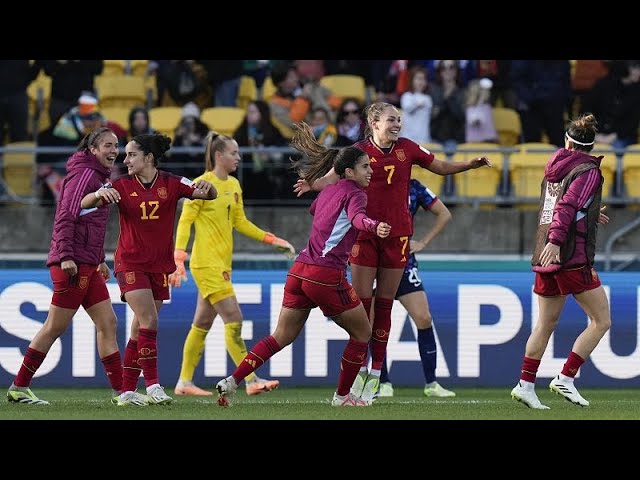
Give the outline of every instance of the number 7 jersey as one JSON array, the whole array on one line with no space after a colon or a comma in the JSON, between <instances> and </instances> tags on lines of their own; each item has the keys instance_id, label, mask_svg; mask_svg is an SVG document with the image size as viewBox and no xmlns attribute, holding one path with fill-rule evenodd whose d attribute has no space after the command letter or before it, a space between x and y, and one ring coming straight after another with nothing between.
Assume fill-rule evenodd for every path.
<instances>
[{"instance_id":1,"label":"number 7 jersey","mask_svg":"<svg viewBox=\"0 0 640 480\"><path fill-rule=\"evenodd\" d=\"M435 156L425 148L406 138L401 137L389 148L383 150L379 147L369 137L352 145L359 148L368 154L373 172L371 182L365 190L367 194L367 216L373 219L385 222L391 225L391 237L413 235L413 224L408 205L409 188L413 163L426 169L432 162ZM361 232L361 235L371 236L375 234Z\"/></svg>"},{"instance_id":2,"label":"number 7 jersey","mask_svg":"<svg viewBox=\"0 0 640 480\"><path fill-rule=\"evenodd\" d=\"M190 198L194 190L192 180L159 170L156 178L146 187L134 176L124 175L112 181L112 186L120 193L121 198L117 205L120 213L120 234L115 255L115 272L128 271L141 271L149 273L171 273L176 269L173 257L174 245L174 238L173 234L178 201L183 197Z\"/></svg>"}]
</instances>

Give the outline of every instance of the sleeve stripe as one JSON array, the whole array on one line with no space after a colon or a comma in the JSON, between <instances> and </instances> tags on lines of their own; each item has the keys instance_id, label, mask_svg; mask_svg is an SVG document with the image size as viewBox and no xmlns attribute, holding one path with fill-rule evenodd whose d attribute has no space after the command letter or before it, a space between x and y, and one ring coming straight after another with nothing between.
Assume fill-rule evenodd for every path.
<instances>
[{"instance_id":1,"label":"sleeve stripe","mask_svg":"<svg viewBox=\"0 0 640 480\"><path fill-rule=\"evenodd\" d=\"M591 198L594 192L594 188L599 180L600 176L598 169L592 169L587 172L587 177L584 183L584 186L581 190L578 200L577 205L578 209L583 209L587 201Z\"/></svg>"},{"instance_id":2,"label":"sleeve stripe","mask_svg":"<svg viewBox=\"0 0 640 480\"><path fill-rule=\"evenodd\" d=\"M82 199L85 195L85 190L93 174L93 170L88 168L82 173L80 178L74 191L73 196L70 203L70 212L74 215L80 211L80 204Z\"/></svg>"}]
</instances>

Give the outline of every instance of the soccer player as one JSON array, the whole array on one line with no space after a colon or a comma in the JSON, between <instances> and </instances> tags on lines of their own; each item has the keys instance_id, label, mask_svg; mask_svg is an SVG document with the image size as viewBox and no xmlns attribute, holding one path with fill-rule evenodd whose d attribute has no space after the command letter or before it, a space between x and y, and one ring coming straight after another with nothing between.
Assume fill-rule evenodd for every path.
<instances>
[{"instance_id":1,"label":"soccer player","mask_svg":"<svg viewBox=\"0 0 640 480\"><path fill-rule=\"evenodd\" d=\"M600 167L603 156L595 157L588 153L593 149L598 125L593 114L585 114L570 123L565 133L565 146L554 153L546 165L542 184L536 238L532 260L532 268L535 273L534 293L538 295L539 314L527 342L519 381L511 392L512 398L533 409L549 409L541 403L535 391L535 380L540 363L551 335L557 325L568 295L571 294L590 319L589 324L576 339L560 374L554 377L549 386L550 390L579 406L588 406L589 402L580 395L574 384L574 379L580 368L611 326L609 301L593 266L594 262L598 223L607 223L608 219L601 214L601 201L603 178Z\"/></svg>"},{"instance_id":2,"label":"soccer player","mask_svg":"<svg viewBox=\"0 0 640 480\"><path fill-rule=\"evenodd\" d=\"M172 254L173 250L173 230L178 201L182 198L216 199L216 190L209 182L202 180L195 182L157 169L158 163L170 146L170 138L161 134L142 134L134 137L126 146L124 164L127 168L127 175L117 177L108 188L102 188L82 198L82 208L89 208L116 203L119 209L120 223L120 234L115 255L115 272L123 300L129 304L134 313L130 339L126 347L124 358L123 391L118 400L118 405L128 405L134 397L141 370L143 374L149 403L159 405L170 404L173 399L165 393L159 381L157 366L157 347L158 313L164 300L169 299L168 275L176 269Z\"/></svg>"},{"instance_id":3,"label":"soccer player","mask_svg":"<svg viewBox=\"0 0 640 480\"><path fill-rule=\"evenodd\" d=\"M86 194L101 187L109 177L118 153L118 139L114 132L107 128L99 128L83 138L74 154L68 160L66 166L67 174L62 183L60 198L56 210L50 249L47 261L53 285L53 296L46 321L31 341L17 375L7 393L9 402L34 405L48 405L47 401L38 398L29 388L32 378L46 357L52 345L67 329L81 304L96 325L98 351L113 391L113 402L122 391L122 364L116 337L117 322L105 281L110 278L110 271L105 262L104 242L108 219L108 210L82 210L80 201ZM132 400L135 404L144 401L135 395Z\"/></svg>"},{"instance_id":4,"label":"soccer player","mask_svg":"<svg viewBox=\"0 0 640 480\"><path fill-rule=\"evenodd\" d=\"M414 253L424 250L431 241L441 232L452 217L448 208L435 194L416 179L412 179L410 183L409 198L409 210L415 222L415 215L420 207L435 215L436 219L433 225L421 240L410 239L409 249L409 257L395 298L403 305L416 325L417 329L417 342L426 384L424 388L424 394L429 397L455 397L455 393L442 387L436 380L435 373L436 369L437 347L433 330L433 320L430 310L427 295L418 272L418 263ZM393 387L389 377L385 358L381 371L379 397L393 397Z\"/></svg>"},{"instance_id":5,"label":"soccer player","mask_svg":"<svg viewBox=\"0 0 640 480\"><path fill-rule=\"evenodd\" d=\"M337 183L324 189L309 208L313 218L309 241L289 270L284 289L283 302L275 332L258 342L230 376L219 381L216 386L219 395L218 402L220 406L230 406L239 383L297 337L304 326L312 308L320 307L324 314L348 332L350 338L343 352L337 388L332 400L332 406L367 406L371 404L350 394L350 389L366 355L371 328L360 300L346 278L348 252L352 247L358 231L374 232L381 238L388 236L392 228L387 224L366 216L366 195L363 189L369 185L372 173L368 155L358 148L351 146L340 149L324 147L317 142L309 125L296 123L291 145L309 157L294 163L294 167L309 183L323 175L332 167L340 179Z\"/></svg>"},{"instance_id":6,"label":"soccer player","mask_svg":"<svg viewBox=\"0 0 640 480\"><path fill-rule=\"evenodd\" d=\"M440 175L456 174L468 170L492 165L486 157L477 157L467 162L452 162L435 159L432 153L411 140L399 136L402 125L400 111L390 103L377 102L370 105L366 110L367 123L365 138L353 145L368 153L373 171L370 186L366 189L367 199L367 215L388 222L393 227L393 235L381 239L369 232L360 232L349 257L351 267L353 287L360 298L368 315L373 314L371 346L372 365L369 373L365 363L356 379L352 392L370 402L378 390L381 370L385 356L391 322L391 310L409 255L409 239L414 231L407 203L412 164L418 165ZM311 184L303 179L297 181L293 189L299 196L311 189L319 191L329 184L335 183L339 177L333 169L324 176ZM372 301L374 279L376 283L375 301ZM372 302L374 306L371 314Z\"/></svg>"},{"instance_id":7,"label":"soccer player","mask_svg":"<svg viewBox=\"0 0 640 480\"><path fill-rule=\"evenodd\" d=\"M199 388L193 382L193 375L203 353L206 337L217 315L221 317L224 324L226 348L237 366L247 354L247 348L241 336L243 317L231 281L233 242L233 229L255 240L272 245L293 259L295 251L289 242L261 229L246 218L243 206L242 189L237 179L229 174L237 170L240 159L238 144L233 138L211 131L206 138L205 163L205 173L194 180L205 179L216 187L219 198L215 203L198 200L184 202L177 230L174 257L177 267L176 271L169 276L169 283L174 287L180 287L181 281L187 279L184 262L187 258L186 247L189 241L192 225L195 224L194 242L190 262L190 269L198 289L197 304L193 322L184 344L180 376L174 391L176 395L214 395L209 391ZM246 391L249 396L272 390L279 386L279 381L260 379L253 373L246 378Z\"/></svg>"}]
</instances>

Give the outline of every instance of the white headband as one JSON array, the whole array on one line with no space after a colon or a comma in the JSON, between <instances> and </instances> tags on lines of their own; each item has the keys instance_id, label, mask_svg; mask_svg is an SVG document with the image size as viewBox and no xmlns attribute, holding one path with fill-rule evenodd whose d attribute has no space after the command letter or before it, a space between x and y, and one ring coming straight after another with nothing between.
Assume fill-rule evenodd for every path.
<instances>
[{"instance_id":1,"label":"white headband","mask_svg":"<svg viewBox=\"0 0 640 480\"><path fill-rule=\"evenodd\" d=\"M577 141L571 137L568 133L565 133L566 137L571 141L574 143L581 145L586 146L594 145L595 141L595 140L589 143L585 143Z\"/></svg>"}]
</instances>

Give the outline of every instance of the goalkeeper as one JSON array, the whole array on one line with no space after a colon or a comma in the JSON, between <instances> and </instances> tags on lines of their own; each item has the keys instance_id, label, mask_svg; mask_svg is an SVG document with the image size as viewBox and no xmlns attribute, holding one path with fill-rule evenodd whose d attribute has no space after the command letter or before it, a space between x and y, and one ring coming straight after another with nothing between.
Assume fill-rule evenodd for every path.
<instances>
[{"instance_id":1,"label":"goalkeeper","mask_svg":"<svg viewBox=\"0 0 640 480\"><path fill-rule=\"evenodd\" d=\"M178 288L187 277L184 263L188 256L186 250L191 235L191 226L195 225L194 239L190 261L190 270L198 290L197 304L193 322L184 344L180 377L175 388L175 395L212 395L212 392L201 389L193 383L194 372L202 356L206 336L218 314L224 323L226 349L236 365L247 355L247 348L241 334L243 317L231 281L233 242L233 229L251 238L273 246L292 259L296 252L289 242L259 228L246 218L243 206L242 189L237 179L229 175L237 169L240 159L238 143L230 137L209 131L205 145L205 173L193 180L205 179L214 185L218 192L217 201L185 201L177 228L174 257L177 269L169 277L170 286ZM255 395L278 388L279 381L262 379L254 375L247 378L246 389L248 395Z\"/></svg>"}]
</instances>

